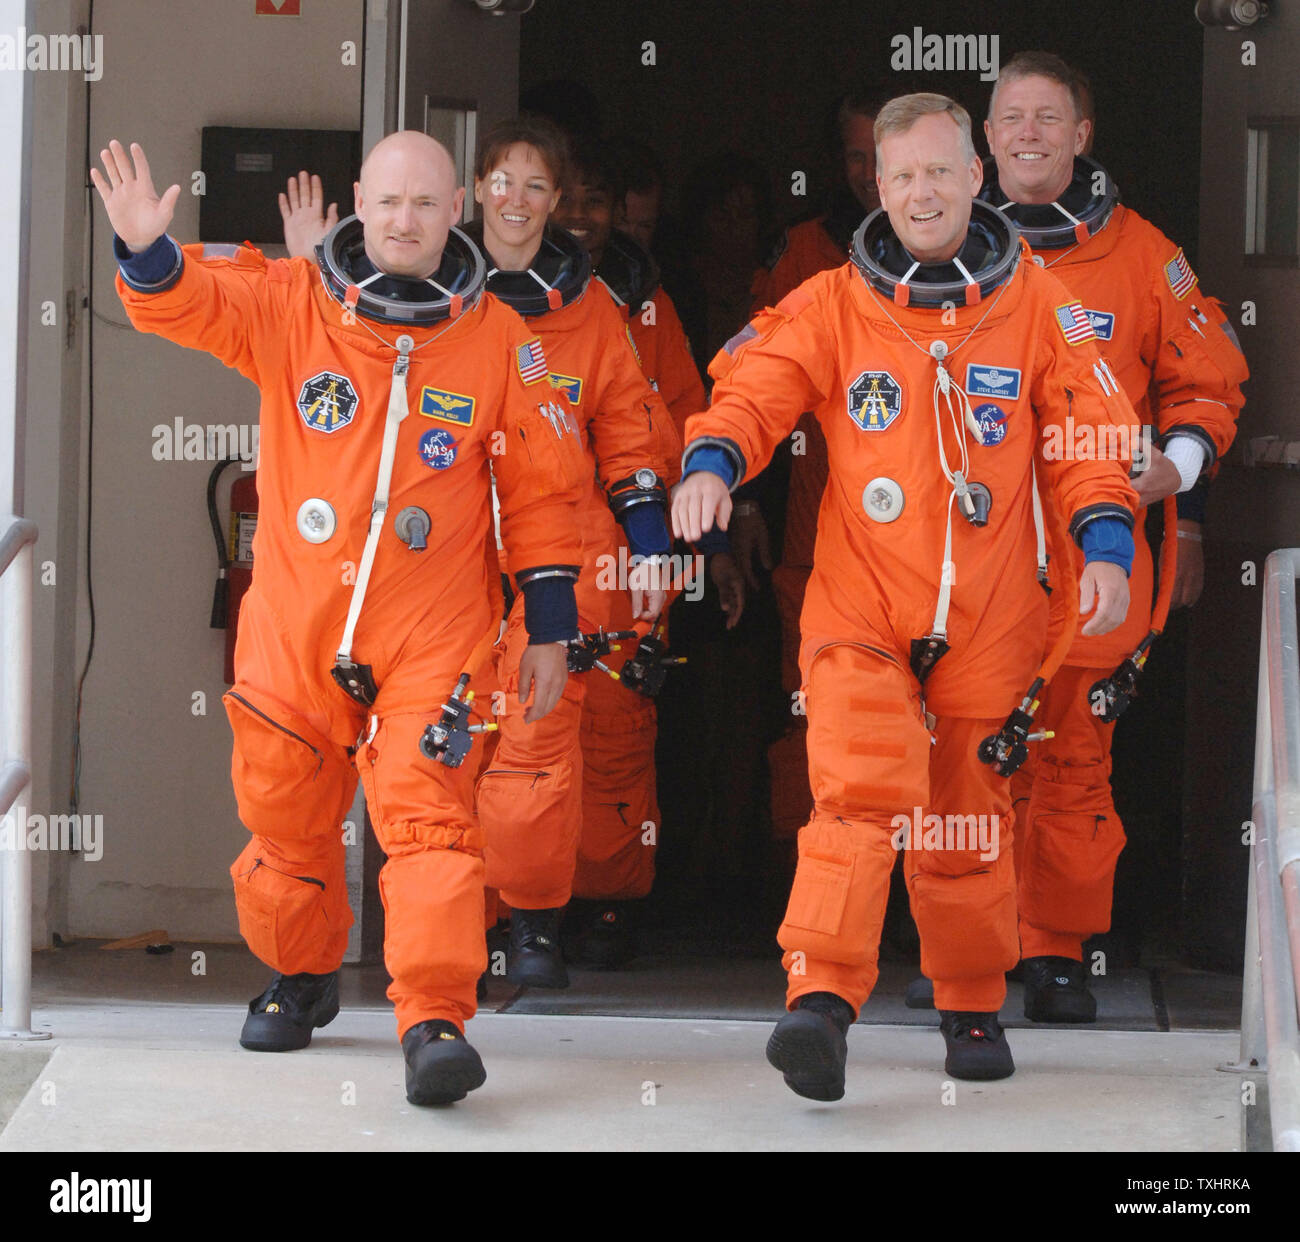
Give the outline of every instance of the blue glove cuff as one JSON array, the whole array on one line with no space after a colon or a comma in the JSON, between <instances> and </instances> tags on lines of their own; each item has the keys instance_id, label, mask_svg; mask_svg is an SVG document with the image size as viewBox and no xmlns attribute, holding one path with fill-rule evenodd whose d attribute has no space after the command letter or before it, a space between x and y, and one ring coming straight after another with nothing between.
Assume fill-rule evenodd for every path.
<instances>
[{"instance_id":1,"label":"blue glove cuff","mask_svg":"<svg viewBox=\"0 0 1300 1242\"><path fill-rule=\"evenodd\" d=\"M1086 563L1103 561L1119 565L1127 575L1131 572L1135 551L1132 533L1123 520L1115 517L1097 517L1083 527L1080 536Z\"/></svg>"},{"instance_id":2,"label":"blue glove cuff","mask_svg":"<svg viewBox=\"0 0 1300 1242\"><path fill-rule=\"evenodd\" d=\"M627 507L618 517L622 525L632 554L645 557L670 554L672 547L672 541L667 528L663 506L658 503L642 503Z\"/></svg>"},{"instance_id":3,"label":"blue glove cuff","mask_svg":"<svg viewBox=\"0 0 1300 1242\"><path fill-rule=\"evenodd\" d=\"M578 617L573 579L566 577L545 577L528 580L523 583L525 623L530 645L551 642L568 641L578 633Z\"/></svg>"},{"instance_id":4,"label":"blue glove cuff","mask_svg":"<svg viewBox=\"0 0 1300 1242\"><path fill-rule=\"evenodd\" d=\"M702 470L706 470L720 477L729 489L733 486L735 479L735 471L733 462L726 452L721 448L705 445L690 454L683 471L683 478Z\"/></svg>"},{"instance_id":5,"label":"blue glove cuff","mask_svg":"<svg viewBox=\"0 0 1300 1242\"><path fill-rule=\"evenodd\" d=\"M183 258L179 247L169 235L163 234L147 249L139 253L132 253L119 236L114 235L113 252L126 283L140 292L161 292L170 287L179 279Z\"/></svg>"}]
</instances>

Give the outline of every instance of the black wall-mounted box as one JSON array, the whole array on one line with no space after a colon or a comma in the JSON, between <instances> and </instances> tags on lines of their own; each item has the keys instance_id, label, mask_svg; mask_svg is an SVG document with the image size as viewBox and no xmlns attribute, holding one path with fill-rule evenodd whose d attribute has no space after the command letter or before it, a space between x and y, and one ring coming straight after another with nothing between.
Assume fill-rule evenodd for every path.
<instances>
[{"instance_id":1,"label":"black wall-mounted box","mask_svg":"<svg viewBox=\"0 0 1300 1242\"><path fill-rule=\"evenodd\" d=\"M199 240L203 242L251 242L261 245L283 243L283 225L278 206L278 194L284 192L288 178L303 169L321 176L325 195L323 207L336 200L340 219L353 213L353 183L358 179L361 159L360 131L217 127L202 128L201 167L205 175L205 192L200 201Z\"/></svg>"}]
</instances>

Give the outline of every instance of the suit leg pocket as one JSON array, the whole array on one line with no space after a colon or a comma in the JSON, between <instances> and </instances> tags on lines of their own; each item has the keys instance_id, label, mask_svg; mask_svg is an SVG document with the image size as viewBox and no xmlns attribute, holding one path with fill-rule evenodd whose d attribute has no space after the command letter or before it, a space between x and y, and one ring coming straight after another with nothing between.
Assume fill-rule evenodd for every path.
<instances>
[{"instance_id":1,"label":"suit leg pocket","mask_svg":"<svg viewBox=\"0 0 1300 1242\"><path fill-rule=\"evenodd\" d=\"M290 975L310 968L303 962L314 961L330 938L330 923L326 910L326 887L323 880L307 875L290 875L271 866L259 857L242 856L232 871L241 934L254 954L274 969Z\"/></svg>"},{"instance_id":2,"label":"suit leg pocket","mask_svg":"<svg viewBox=\"0 0 1300 1242\"><path fill-rule=\"evenodd\" d=\"M853 872L853 858L851 854L820 850L801 851L785 919L786 926L831 937L839 936L851 887Z\"/></svg>"},{"instance_id":3,"label":"suit leg pocket","mask_svg":"<svg viewBox=\"0 0 1300 1242\"><path fill-rule=\"evenodd\" d=\"M341 820L351 801L350 781L343 779L336 746L280 706L241 687L226 694L223 699L234 735L232 778L241 820L253 834L275 840L290 840L333 830Z\"/></svg>"}]
</instances>

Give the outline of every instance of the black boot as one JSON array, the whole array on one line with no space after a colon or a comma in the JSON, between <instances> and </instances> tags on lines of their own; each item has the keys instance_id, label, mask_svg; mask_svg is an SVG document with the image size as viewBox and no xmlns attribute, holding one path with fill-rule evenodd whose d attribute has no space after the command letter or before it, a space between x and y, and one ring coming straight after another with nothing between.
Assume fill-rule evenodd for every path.
<instances>
[{"instance_id":1,"label":"black boot","mask_svg":"<svg viewBox=\"0 0 1300 1242\"><path fill-rule=\"evenodd\" d=\"M409 1103L422 1106L449 1104L460 1100L486 1081L486 1073L480 1057L456 1026L451 1021L436 1019L418 1023L405 1033L401 1042L406 1065L406 1092Z\"/></svg>"},{"instance_id":2,"label":"black boot","mask_svg":"<svg viewBox=\"0 0 1300 1242\"><path fill-rule=\"evenodd\" d=\"M851 1006L834 993L820 992L801 996L796 1009L786 1014L777 1024L767 1044L766 1055L770 1064L782 1071L786 1085L799 1096L820 1101L834 1101L843 1097L845 1088L845 1068L847 1056L847 1030L855 1016Z\"/></svg>"},{"instance_id":3,"label":"black boot","mask_svg":"<svg viewBox=\"0 0 1300 1242\"><path fill-rule=\"evenodd\" d=\"M1096 1020L1096 1000L1088 990L1085 970L1082 962L1059 956L1026 957L1022 962L1025 1017L1032 1021L1048 1023L1090 1023Z\"/></svg>"},{"instance_id":4,"label":"black boot","mask_svg":"<svg viewBox=\"0 0 1300 1242\"><path fill-rule=\"evenodd\" d=\"M287 976L277 973L266 990L249 1004L249 1014L244 1023L239 1042L244 1048L255 1051L276 1052L302 1049L310 1044L313 1029L327 1025L339 1013L338 975L337 971L323 975L303 973Z\"/></svg>"},{"instance_id":5,"label":"black boot","mask_svg":"<svg viewBox=\"0 0 1300 1242\"><path fill-rule=\"evenodd\" d=\"M559 942L559 908L525 910L516 908L512 912L506 976L507 981L515 985L555 989L568 988L569 980Z\"/></svg>"},{"instance_id":6,"label":"black boot","mask_svg":"<svg viewBox=\"0 0 1300 1242\"><path fill-rule=\"evenodd\" d=\"M606 902L594 906L585 917L575 939L576 960L597 970L616 970L628 964L637 955L629 920L627 907L624 903Z\"/></svg>"},{"instance_id":7,"label":"black boot","mask_svg":"<svg viewBox=\"0 0 1300 1242\"><path fill-rule=\"evenodd\" d=\"M976 1081L994 1080L1012 1076L1015 1068L1010 1049L996 1013L940 1011L941 1029L947 1048L945 1072L955 1078Z\"/></svg>"}]
</instances>

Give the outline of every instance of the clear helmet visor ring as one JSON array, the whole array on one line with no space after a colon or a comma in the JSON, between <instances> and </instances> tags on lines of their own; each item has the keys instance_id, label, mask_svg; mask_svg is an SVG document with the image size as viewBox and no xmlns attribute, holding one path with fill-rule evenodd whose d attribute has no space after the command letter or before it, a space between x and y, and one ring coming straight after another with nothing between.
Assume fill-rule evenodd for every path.
<instances>
[{"instance_id":1,"label":"clear helmet visor ring","mask_svg":"<svg viewBox=\"0 0 1300 1242\"><path fill-rule=\"evenodd\" d=\"M1033 216L1037 223L1030 224L1019 219L1026 212L1022 205L1008 201L999 184L996 162L992 155L984 159L984 182L979 198L1007 215L1033 250L1057 250L1080 244L1106 227L1120 199L1118 187L1103 166L1088 155L1076 155L1071 184L1062 196L1072 202L1085 201L1075 215L1066 210L1059 201L1054 205L1057 217L1044 223L1041 218L1044 213L1036 209ZM1086 197L1070 193L1076 187L1086 191ZM1041 267L1046 264L1036 253L1035 260Z\"/></svg>"},{"instance_id":2,"label":"clear helmet visor ring","mask_svg":"<svg viewBox=\"0 0 1300 1242\"><path fill-rule=\"evenodd\" d=\"M884 265L886 242L895 234L885 208L878 208L863 220L854 234L850 255L852 262L869 286L896 304L920 307L964 306L987 297L1008 280L1015 271L1021 258L1020 236L1014 223L990 205L975 198L972 202L968 231L976 236L994 257L971 273L969 282L961 275L946 281L923 279L909 281L904 274L893 272Z\"/></svg>"},{"instance_id":3,"label":"clear helmet visor ring","mask_svg":"<svg viewBox=\"0 0 1300 1242\"><path fill-rule=\"evenodd\" d=\"M364 225L354 214L339 222L316 248L316 257L323 284L333 298L359 315L373 321L418 326L435 324L455 317L476 304L485 287L487 267L482 252L460 228L451 228L444 249L444 269L449 255L460 268L451 290L443 289L428 280L421 281L405 277L389 276L369 284L359 284L353 275L357 262L364 254ZM420 297L391 297L377 290L386 282L401 282L412 293L419 293Z\"/></svg>"}]
</instances>

